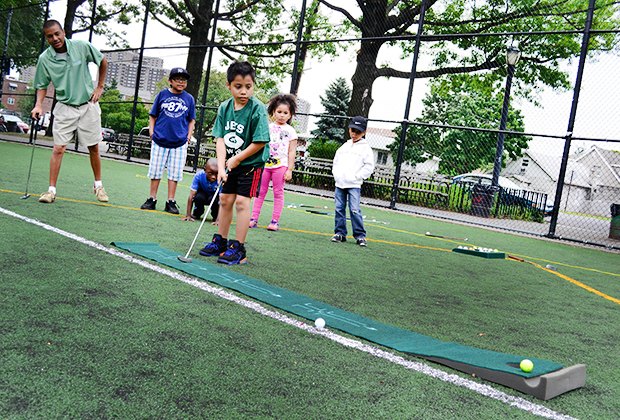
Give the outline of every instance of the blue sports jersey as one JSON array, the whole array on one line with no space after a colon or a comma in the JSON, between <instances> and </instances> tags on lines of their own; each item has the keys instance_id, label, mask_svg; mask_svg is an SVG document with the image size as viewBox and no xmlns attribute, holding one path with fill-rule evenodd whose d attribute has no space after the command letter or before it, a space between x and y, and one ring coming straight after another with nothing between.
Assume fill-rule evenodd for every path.
<instances>
[{"instance_id":1,"label":"blue sports jersey","mask_svg":"<svg viewBox=\"0 0 620 420\"><path fill-rule=\"evenodd\" d=\"M192 95L184 91L179 94L174 94L168 89L164 89L157 95L150 111L150 115L156 118L153 133L153 141L162 147L171 148L177 148L182 146L188 141L189 122L195 119L195 102Z\"/></svg>"},{"instance_id":2,"label":"blue sports jersey","mask_svg":"<svg viewBox=\"0 0 620 420\"><path fill-rule=\"evenodd\" d=\"M193 191L216 192L217 188L217 184L218 185L217 181L210 182L208 179L204 170L199 170L195 175L192 181L190 188Z\"/></svg>"}]
</instances>

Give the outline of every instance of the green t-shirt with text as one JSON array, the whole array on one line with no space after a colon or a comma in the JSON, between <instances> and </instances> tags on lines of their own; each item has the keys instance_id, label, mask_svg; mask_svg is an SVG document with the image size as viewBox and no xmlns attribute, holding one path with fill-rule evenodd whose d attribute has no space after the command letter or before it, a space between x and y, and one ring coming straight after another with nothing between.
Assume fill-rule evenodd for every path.
<instances>
[{"instance_id":1,"label":"green t-shirt with text","mask_svg":"<svg viewBox=\"0 0 620 420\"><path fill-rule=\"evenodd\" d=\"M217 116L213 130L213 135L216 139L223 138L226 148L226 159L229 159L247 148L252 143L266 143L265 147L260 151L249 157L239 164L243 166L262 167L269 156L269 146L268 144L270 140L269 123L265 106L261 101L253 97L247 103L242 109L234 111L234 99L231 98L223 102L219 107Z\"/></svg>"},{"instance_id":2,"label":"green t-shirt with text","mask_svg":"<svg viewBox=\"0 0 620 420\"><path fill-rule=\"evenodd\" d=\"M37 64L34 82L34 88L38 90L46 89L51 81L54 86L57 100L62 103L73 105L81 105L88 102L94 90L93 81L87 64L91 62L99 66L103 58L103 54L89 42L77 40L65 39L67 50L66 54L58 54L51 45L40 55Z\"/></svg>"}]
</instances>

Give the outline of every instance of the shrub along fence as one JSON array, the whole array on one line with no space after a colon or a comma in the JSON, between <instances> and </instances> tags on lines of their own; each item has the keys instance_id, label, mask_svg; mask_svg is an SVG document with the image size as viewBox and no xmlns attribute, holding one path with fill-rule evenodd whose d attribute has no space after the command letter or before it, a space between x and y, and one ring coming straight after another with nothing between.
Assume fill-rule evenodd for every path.
<instances>
[{"instance_id":1,"label":"shrub along fence","mask_svg":"<svg viewBox=\"0 0 620 420\"><path fill-rule=\"evenodd\" d=\"M523 190L514 190L498 187L494 190L485 189L477 184L454 182L450 179L442 176L430 176L423 174L401 172L396 193L398 203L403 204L471 214L479 216L540 222L544 221L547 194ZM331 191L336 187L331 172L331 160L308 158L303 161L297 161L291 184L322 190ZM393 191L394 174L387 168L378 167L371 177L362 186L362 196L381 201L388 208Z\"/></svg>"}]
</instances>

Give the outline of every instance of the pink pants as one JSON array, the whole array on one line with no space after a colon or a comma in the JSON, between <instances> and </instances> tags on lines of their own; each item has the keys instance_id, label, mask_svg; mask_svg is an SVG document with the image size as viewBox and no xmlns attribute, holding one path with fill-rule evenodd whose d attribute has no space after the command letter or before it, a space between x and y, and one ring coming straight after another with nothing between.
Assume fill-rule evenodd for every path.
<instances>
[{"instance_id":1,"label":"pink pants","mask_svg":"<svg viewBox=\"0 0 620 420\"><path fill-rule=\"evenodd\" d=\"M288 168L284 165L283 167L273 168L264 168L262 176L259 194L254 202L252 214L252 219L258 221L263 203L267 194L270 182L271 181L273 185L274 205L272 219L278 222L284 205L284 187L285 183L284 178L286 172Z\"/></svg>"}]
</instances>

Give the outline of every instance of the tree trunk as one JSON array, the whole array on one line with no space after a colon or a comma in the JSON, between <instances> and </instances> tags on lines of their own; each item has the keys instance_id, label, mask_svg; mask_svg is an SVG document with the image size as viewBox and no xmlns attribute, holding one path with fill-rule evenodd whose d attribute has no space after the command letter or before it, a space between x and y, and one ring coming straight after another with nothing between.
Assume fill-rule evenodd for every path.
<instances>
[{"instance_id":1,"label":"tree trunk","mask_svg":"<svg viewBox=\"0 0 620 420\"><path fill-rule=\"evenodd\" d=\"M362 41L357 60L356 70L351 80L353 85L352 90L351 100L349 104L348 115L350 116L361 115L367 117L371 106L373 102L372 95L372 90L373 84L377 77L377 69L376 65L378 53L382 43L381 41Z\"/></svg>"},{"instance_id":2,"label":"tree trunk","mask_svg":"<svg viewBox=\"0 0 620 420\"><path fill-rule=\"evenodd\" d=\"M190 47L186 64L186 69L191 76L186 89L195 99L198 104L201 100L199 94L202 80L204 61L209 48L204 46L210 42L209 35L211 24L214 14L212 0L201 0L198 6L198 15L194 17L190 37Z\"/></svg>"},{"instance_id":3,"label":"tree trunk","mask_svg":"<svg viewBox=\"0 0 620 420\"><path fill-rule=\"evenodd\" d=\"M66 38L72 38L73 30L73 25L77 9L87 0L67 0L67 8L65 17L64 22L64 29Z\"/></svg>"},{"instance_id":4,"label":"tree trunk","mask_svg":"<svg viewBox=\"0 0 620 420\"><path fill-rule=\"evenodd\" d=\"M207 47L200 47L196 48L190 48L186 64L186 69L190 75L190 79L187 86L186 91L194 97L198 104L201 99L199 95L202 79L204 62L208 49ZM190 39L190 45L205 45L207 37L202 38L202 42L198 40L199 35L192 32Z\"/></svg>"},{"instance_id":5,"label":"tree trunk","mask_svg":"<svg viewBox=\"0 0 620 420\"><path fill-rule=\"evenodd\" d=\"M379 51L385 41L377 40L363 40L358 53L356 69L352 79L352 93L348 111L349 116L361 115L367 118L373 101L372 96L372 90L374 82L378 77L376 64ZM384 36L390 28L387 17L388 14L386 10L387 4L385 0L371 0L366 2L363 21L362 32L362 39L375 38Z\"/></svg>"}]
</instances>

